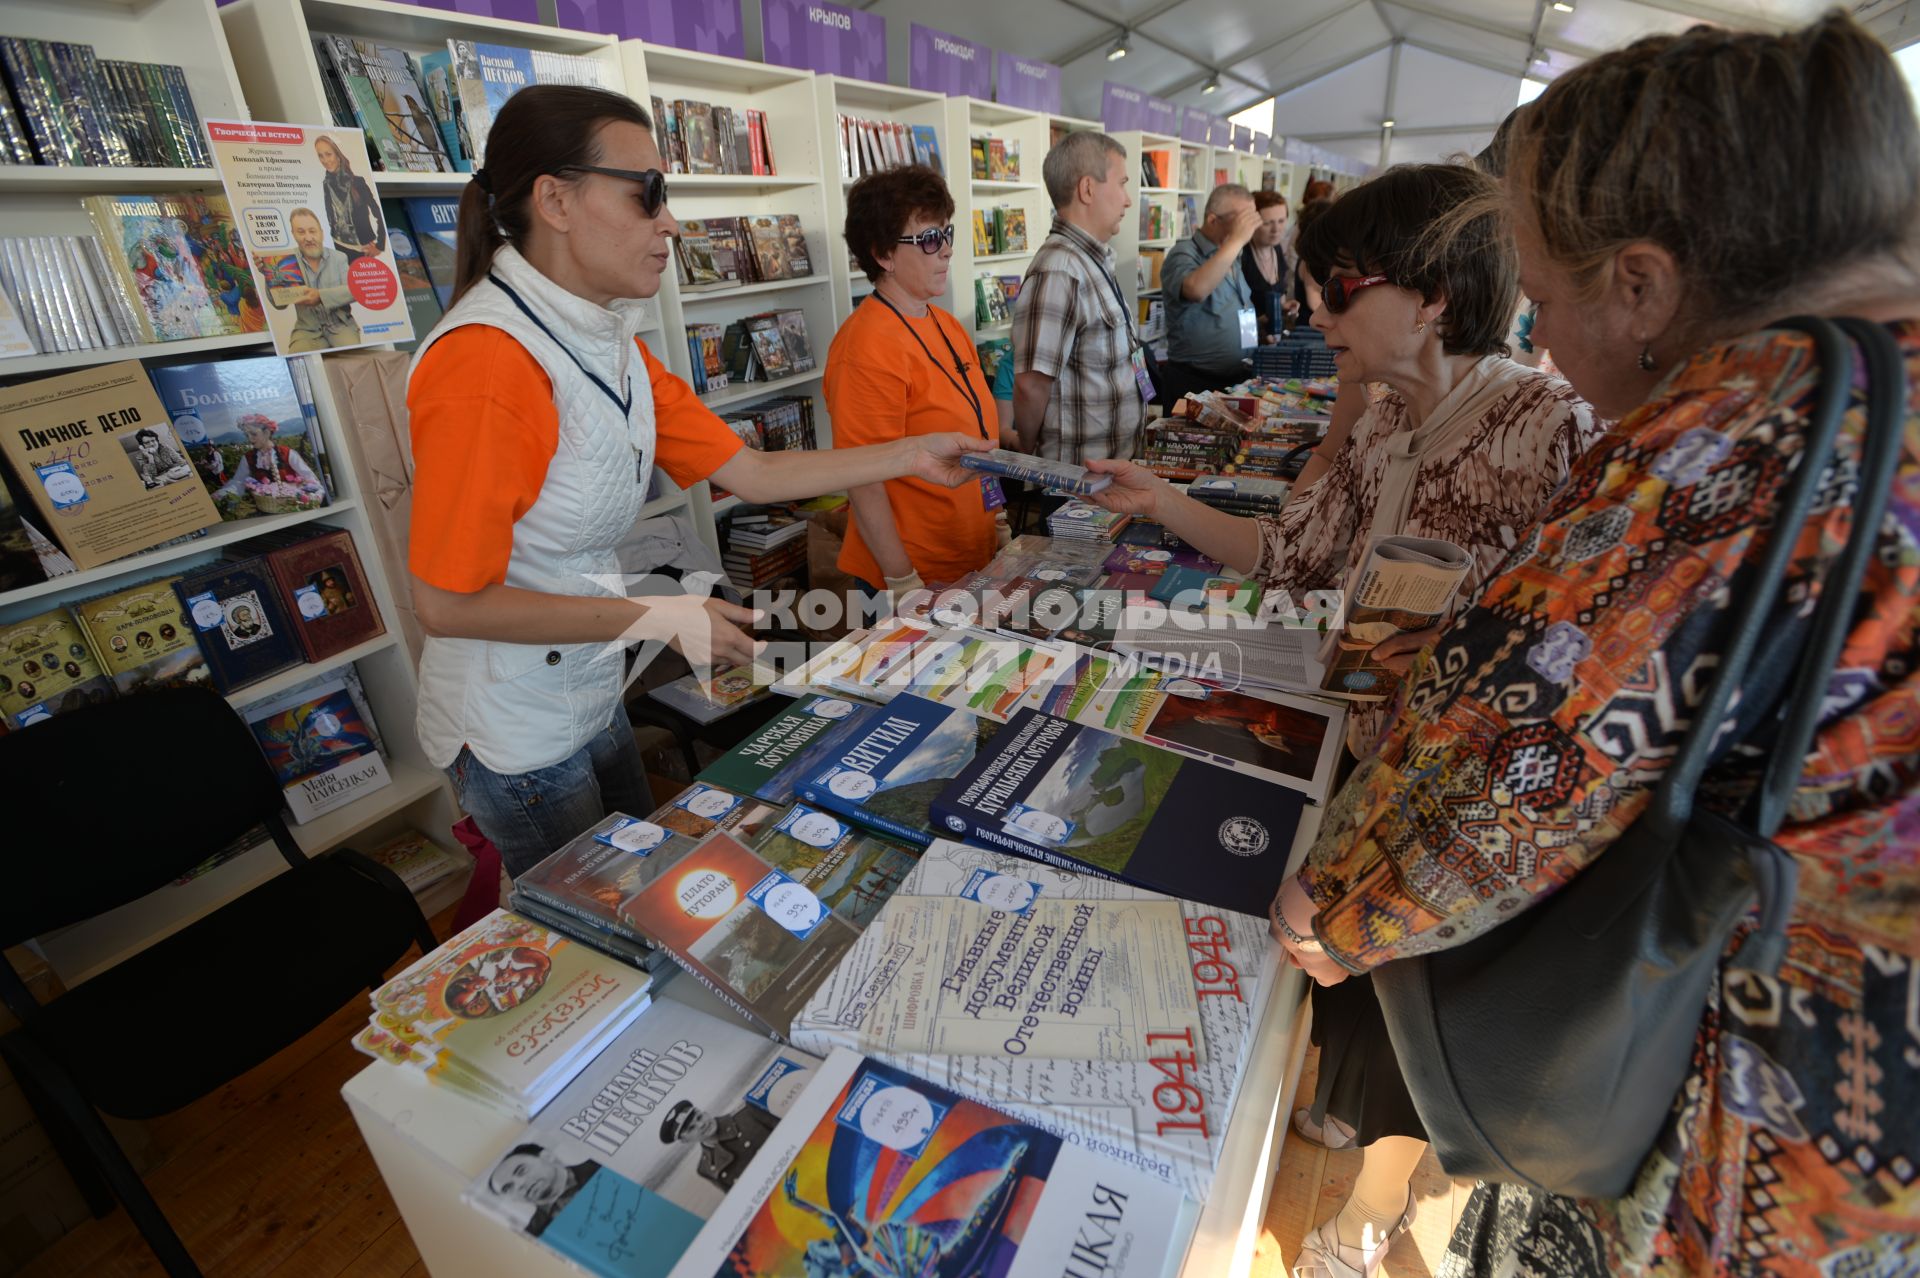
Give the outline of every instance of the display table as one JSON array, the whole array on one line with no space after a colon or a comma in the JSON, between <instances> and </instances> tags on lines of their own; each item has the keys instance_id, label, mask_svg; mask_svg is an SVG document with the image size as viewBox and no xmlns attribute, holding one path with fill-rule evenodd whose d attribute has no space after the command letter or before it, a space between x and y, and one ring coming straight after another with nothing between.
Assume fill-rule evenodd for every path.
<instances>
[{"instance_id":1,"label":"display table","mask_svg":"<svg viewBox=\"0 0 1920 1278\"><path fill-rule=\"evenodd\" d=\"M429 1272L447 1278L559 1278L580 1272L547 1249L460 1201L461 1190L506 1148L524 1124L401 1067L373 1062L343 1088L343 1094ZM1227 1125L1224 1150L1209 1201L1203 1208L1188 1202L1182 1218L1192 1229L1184 1255L1176 1252L1168 1274L1188 1278L1225 1278L1250 1272L1307 1043L1306 977L1283 963L1262 997L1245 1074ZM660 988L657 998L681 1000L719 1017L735 1016L693 978L680 974ZM1318 827L1319 809L1308 807L1291 856L1297 865Z\"/></svg>"}]
</instances>

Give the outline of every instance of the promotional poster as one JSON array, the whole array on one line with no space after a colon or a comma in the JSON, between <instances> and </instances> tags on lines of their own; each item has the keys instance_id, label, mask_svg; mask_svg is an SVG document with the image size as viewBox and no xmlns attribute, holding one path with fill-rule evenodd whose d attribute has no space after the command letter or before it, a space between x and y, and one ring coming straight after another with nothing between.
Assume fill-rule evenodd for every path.
<instances>
[{"instance_id":1,"label":"promotional poster","mask_svg":"<svg viewBox=\"0 0 1920 1278\"><path fill-rule=\"evenodd\" d=\"M243 240L277 353L287 355L407 341L415 336L384 216L369 176L371 168L363 132L346 127L208 120L216 163Z\"/></svg>"}]
</instances>

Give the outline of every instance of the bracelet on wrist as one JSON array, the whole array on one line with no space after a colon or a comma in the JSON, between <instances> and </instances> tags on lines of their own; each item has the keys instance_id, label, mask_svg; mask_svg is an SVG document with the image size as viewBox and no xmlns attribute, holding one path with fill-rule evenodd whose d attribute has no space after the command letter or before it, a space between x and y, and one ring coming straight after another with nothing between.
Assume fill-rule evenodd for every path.
<instances>
[{"instance_id":1,"label":"bracelet on wrist","mask_svg":"<svg viewBox=\"0 0 1920 1278\"><path fill-rule=\"evenodd\" d=\"M1309 953L1324 953L1324 945L1317 938L1301 935L1286 920L1282 911L1275 909L1274 918L1287 941L1296 948Z\"/></svg>"}]
</instances>

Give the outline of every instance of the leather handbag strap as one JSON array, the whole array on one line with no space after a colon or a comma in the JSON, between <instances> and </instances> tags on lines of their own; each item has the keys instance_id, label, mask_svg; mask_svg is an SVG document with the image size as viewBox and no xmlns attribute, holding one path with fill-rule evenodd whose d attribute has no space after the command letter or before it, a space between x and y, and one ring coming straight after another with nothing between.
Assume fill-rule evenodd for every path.
<instances>
[{"instance_id":1,"label":"leather handbag strap","mask_svg":"<svg viewBox=\"0 0 1920 1278\"><path fill-rule=\"evenodd\" d=\"M1770 839L1781 825L1796 790L1824 706L1829 680L1851 626L1861 581L1876 549L1878 534L1891 500L1892 479L1899 462L1909 390L1905 361L1896 341L1884 325L1844 317L1834 322L1860 346L1866 362L1869 393L1861 469L1853 497L1849 541L1823 581L1820 604L1785 711L1785 717L1757 803L1756 830Z\"/></svg>"},{"instance_id":2,"label":"leather handbag strap","mask_svg":"<svg viewBox=\"0 0 1920 1278\"><path fill-rule=\"evenodd\" d=\"M1695 791L1705 771L1729 707L1769 621L1795 549L1830 460L1839 425L1847 404L1852 363L1850 345L1836 326L1818 317L1795 317L1775 326L1807 333L1814 341L1819 374L1815 402L1804 437L1803 448L1758 566L1755 585L1738 611L1732 636L1721 657L1714 680L1649 807L1639 819L1675 840L1691 818Z\"/></svg>"}]
</instances>

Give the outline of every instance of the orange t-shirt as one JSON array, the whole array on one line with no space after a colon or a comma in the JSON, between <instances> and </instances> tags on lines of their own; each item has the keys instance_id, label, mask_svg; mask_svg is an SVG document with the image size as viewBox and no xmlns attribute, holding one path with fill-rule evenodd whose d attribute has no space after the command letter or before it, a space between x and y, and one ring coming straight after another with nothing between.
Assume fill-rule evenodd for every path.
<instances>
[{"instance_id":1,"label":"orange t-shirt","mask_svg":"<svg viewBox=\"0 0 1920 1278\"><path fill-rule=\"evenodd\" d=\"M514 525L538 499L559 440L559 421L550 380L538 361L506 331L486 325L464 325L438 340L423 358L408 386L408 404L414 474L409 563L413 575L438 588L467 594L506 580ZM636 338L652 390L656 422L655 463L683 487L710 476L743 446L742 441Z\"/></svg>"},{"instance_id":2,"label":"orange t-shirt","mask_svg":"<svg viewBox=\"0 0 1920 1278\"><path fill-rule=\"evenodd\" d=\"M859 304L832 340L822 386L831 418L835 448L887 443L908 436L950 432L978 433L990 439L997 428L994 401L966 329L935 305L926 317L899 317L876 299ZM912 476L885 482L893 517L911 565L927 583L948 582L984 566L996 552L995 513L986 509L980 483L971 481L952 489ZM850 520L838 567L878 587L885 575L861 535L856 518ZM967 364L963 379L977 397L981 417L955 383L953 352Z\"/></svg>"}]
</instances>

